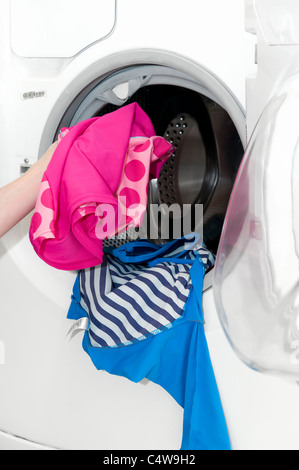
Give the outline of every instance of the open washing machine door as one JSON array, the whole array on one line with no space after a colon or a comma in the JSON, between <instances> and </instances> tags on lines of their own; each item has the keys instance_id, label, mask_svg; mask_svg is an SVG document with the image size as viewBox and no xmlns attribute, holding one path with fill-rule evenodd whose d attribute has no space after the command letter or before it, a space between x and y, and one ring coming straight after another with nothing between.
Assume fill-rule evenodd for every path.
<instances>
[{"instance_id":1,"label":"open washing machine door","mask_svg":"<svg viewBox=\"0 0 299 470\"><path fill-rule=\"evenodd\" d=\"M256 35L257 43L256 55L258 67L257 75L247 81L247 125L252 136L240 168L232 194L219 247L215 271L214 297L221 322L232 348L243 362L253 369L298 381L299 373L299 271L298 256L299 230L298 207L299 201L298 180L299 176L298 157L298 136L297 114L299 99L298 47L299 41L298 33L299 16L298 3L293 0L246 0L246 30Z\"/></svg>"},{"instance_id":2,"label":"open washing machine door","mask_svg":"<svg viewBox=\"0 0 299 470\"><path fill-rule=\"evenodd\" d=\"M299 193L298 185L299 177L299 137L297 117L299 102L299 77L297 73L284 83L281 89L270 101L257 125L242 163L231 198L220 243L215 271L214 295L223 328L236 354L251 368L261 371L280 375L298 381L299 375Z\"/></svg>"}]
</instances>

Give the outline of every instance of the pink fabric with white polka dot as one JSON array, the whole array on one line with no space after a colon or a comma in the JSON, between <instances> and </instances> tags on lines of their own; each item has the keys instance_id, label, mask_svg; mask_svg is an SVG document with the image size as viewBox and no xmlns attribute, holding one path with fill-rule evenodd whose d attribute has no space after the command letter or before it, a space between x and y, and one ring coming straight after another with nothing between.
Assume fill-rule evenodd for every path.
<instances>
[{"instance_id":1,"label":"pink fabric with white polka dot","mask_svg":"<svg viewBox=\"0 0 299 470\"><path fill-rule=\"evenodd\" d=\"M43 181L41 183L37 199L34 213L31 222L31 226L33 230L33 234L34 240L39 239L39 242L46 238L55 238L54 215L54 207L52 194L49 183L44 177Z\"/></svg>"},{"instance_id":2,"label":"pink fabric with white polka dot","mask_svg":"<svg viewBox=\"0 0 299 470\"><path fill-rule=\"evenodd\" d=\"M62 129L58 139L59 143L41 183L29 232L30 240L37 254L47 263L59 269L76 270L94 266L102 262L102 241L125 231L130 227L141 227L146 212L149 180L158 177L162 166L173 151L173 147L164 138L153 135L153 129L150 120L136 104L115 112L115 121L113 113L101 118L94 118L69 129ZM139 131L152 136L137 137L127 135ZM123 122L123 127L119 128L119 123ZM127 119L121 122L120 116Z\"/></svg>"},{"instance_id":3,"label":"pink fabric with white polka dot","mask_svg":"<svg viewBox=\"0 0 299 470\"><path fill-rule=\"evenodd\" d=\"M107 211L107 204L86 203L80 206L77 210L81 217L85 217L92 212L99 218L94 228L94 233L97 238L102 240L106 238L114 236L123 232L129 227L140 227L142 224L147 205L148 187L151 165L155 162L161 165L163 162L157 154L170 153L169 144L161 137L154 136L150 138L140 137L131 138L130 140L121 182L115 194L119 204L118 206L119 210L115 216L110 218L112 212ZM41 183L34 214L31 223L33 230L33 240L39 239L40 242L46 238L55 238L54 209L53 199L49 183L45 178ZM117 223L115 223L115 218L117 214Z\"/></svg>"},{"instance_id":4,"label":"pink fabric with white polka dot","mask_svg":"<svg viewBox=\"0 0 299 470\"><path fill-rule=\"evenodd\" d=\"M163 163L158 155L169 152L169 144L161 137L154 136L150 138L141 137L131 138L129 144L121 182L115 194L119 204L118 221L114 225L114 219L109 217L105 207L98 205L96 210L99 220L95 228L95 234L100 239L104 239L121 233L129 227L140 227L142 224L147 205L148 187L151 166L154 162ZM103 219L103 212L105 215Z\"/></svg>"}]
</instances>

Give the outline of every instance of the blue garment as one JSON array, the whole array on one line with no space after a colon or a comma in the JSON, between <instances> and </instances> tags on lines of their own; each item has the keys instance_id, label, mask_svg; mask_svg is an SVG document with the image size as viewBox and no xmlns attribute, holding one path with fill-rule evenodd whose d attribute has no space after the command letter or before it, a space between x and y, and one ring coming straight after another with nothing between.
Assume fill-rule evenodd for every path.
<instances>
[{"instance_id":1,"label":"blue garment","mask_svg":"<svg viewBox=\"0 0 299 470\"><path fill-rule=\"evenodd\" d=\"M226 423L205 337L202 307L202 290L205 270L209 268L212 261L208 251L198 246L193 249L186 248L185 238L159 246L144 240L128 243L120 248L107 250L103 265L79 272L73 290L72 302L67 317L76 320L83 317L89 317L89 329L84 333L83 347L97 369L127 378L136 383L146 378L163 387L184 409L182 450L230 450L230 442Z\"/></svg>"}]
</instances>

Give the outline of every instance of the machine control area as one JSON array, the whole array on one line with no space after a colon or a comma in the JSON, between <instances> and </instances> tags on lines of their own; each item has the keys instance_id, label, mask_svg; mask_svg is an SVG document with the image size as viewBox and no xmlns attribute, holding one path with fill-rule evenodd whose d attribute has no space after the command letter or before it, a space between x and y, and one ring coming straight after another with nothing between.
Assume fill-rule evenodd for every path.
<instances>
[{"instance_id":1,"label":"machine control area","mask_svg":"<svg viewBox=\"0 0 299 470\"><path fill-rule=\"evenodd\" d=\"M45 0L41 2L37 0L11 0L11 47L16 56L36 58L62 58L73 57L89 46L109 36L114 28L116 17L116 0L84 0L84 9L80 3L69 0L62 2L58 0ZM67 37L67 42L63 39Z\"/></svg>"}]
</instances>

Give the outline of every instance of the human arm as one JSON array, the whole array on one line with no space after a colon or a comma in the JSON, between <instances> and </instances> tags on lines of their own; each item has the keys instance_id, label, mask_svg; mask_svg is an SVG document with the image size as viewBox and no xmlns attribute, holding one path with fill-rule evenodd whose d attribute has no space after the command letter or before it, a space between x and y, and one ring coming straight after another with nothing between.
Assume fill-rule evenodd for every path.
<instances>
[{"instance_id":1,"label":"human arm","mask_svg":"<svg viewBox=\"0 0 299 470\"><path fill-rule=\"evenodd\" d=\"M54 142L40 159L23 175L14 181L1 188L0 189L0 238L28 214L35 206L40 184L44 173L59 142Z\"/></svg>"}]
</instances>

